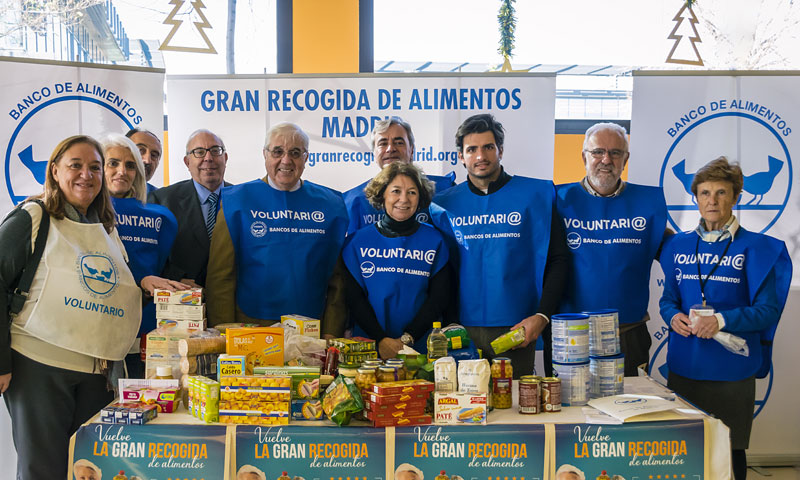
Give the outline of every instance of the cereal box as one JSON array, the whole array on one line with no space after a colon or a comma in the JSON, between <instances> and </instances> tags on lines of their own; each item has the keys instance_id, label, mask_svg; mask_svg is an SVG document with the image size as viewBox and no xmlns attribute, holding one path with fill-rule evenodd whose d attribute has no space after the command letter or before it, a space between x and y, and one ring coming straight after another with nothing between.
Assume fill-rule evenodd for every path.
<instances>
[{"instance_id":1,"label":"cereal box","mask_svg":"<svg viewBox=\"0 0 800 480\"><path fill-rule=\"evenodd\" d=\"M285 315L281 316L281 324L286 328L290 328L302 335L319 339L321 330L320 324L320 320L300 315Z\"/></svg>"},{"instance_id":2,"label":"cereal box","mask_svg":"<svg viewBox=\"0 0 800 480\"><path fill-rule=\"evenodd\" d=\"M281 327L255 327L251 328L229 328L226 332L226 354L231 355L245 355L249 372L256 366L283 366L284 332Z\"/></svg>"}]
</instances>

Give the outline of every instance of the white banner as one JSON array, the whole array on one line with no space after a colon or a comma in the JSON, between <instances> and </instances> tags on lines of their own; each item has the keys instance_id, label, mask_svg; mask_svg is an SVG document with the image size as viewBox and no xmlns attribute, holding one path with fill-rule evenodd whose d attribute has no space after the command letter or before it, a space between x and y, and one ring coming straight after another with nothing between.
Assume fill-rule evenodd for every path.
<instances>
[{"instance_id":1,"label":"white banner","mask_svg":"<svg viewBox=\"0 0 800 480\"><path fill-rule=\"evenodd\" d=\"M163 71L52 62L43 62L0 59L0 85L1 99L0 141L3 157L3 193L0 199L0 212L6 212L26 197L41 192L47 160L57 144L67 137L84 133L97 138L107 132L125 133L133 127L143 127L159 133L163 127ZM157 175L153 180L159 185Z\"/></svg>"},{"instance_id":2,"label":"white banner","mask_svg":"<svg viewBox=\"0 0 800 480\"><path fill-rule=\"evenodd\" d=\"M298 124L310 137L309 157L303 177L338 190L346 190L377 174L371 150L369 135L375 121L397 115L411 124L416 142L415 164L428 173L441 175L450 171L457 172L459 182L465 178L464 168L458 165L454 139L455 130L464 119L478 113L492 113L506 129L503 162L510 173L551 179L553 171L555 77L525 74L439 75L361 75L345 77L259 76L167 76L169 124L170 183L189 178L183 159L187 137L195 130L205 128L217 134L224 142L229 155L225 179L235 184L265 176L263 150L266 130L271 126L286 121Z\"/></svg>"},{"instance_id":3,"label":"white banner","mask_svg":"<svg viewBox=\"0 0 800 480\"><path fill-rule=\"evenodd\" d=\"M766 233L783 240L788 247L794 265L793 286L800 285L800 197L793 185L799 180L792 158L800 158L800 76L760 73L756 75L702 75L648 72L634 76L634 85L629 178L632 182L663 186L669 213L669 227L675 230L695 229L700 217L689 190L692 178L696 171L711 160L723 155L741 165L744 176L743 193L733 211L747 230ZM792 406L800 393L794 370L800 362L800 351L792 345L799 331L791 313L800 300L800 292L794 287L776 335L773 359L773 370L768 378L757 382L756 415L748 455L800 456L800 412ZM663 275L657 263L653 270L650 309L653 320L650 325L653 341L651 372L655 377L663 379L668 326L658 315L658 300L663 290Z\"/></svg>"}]
</instances>

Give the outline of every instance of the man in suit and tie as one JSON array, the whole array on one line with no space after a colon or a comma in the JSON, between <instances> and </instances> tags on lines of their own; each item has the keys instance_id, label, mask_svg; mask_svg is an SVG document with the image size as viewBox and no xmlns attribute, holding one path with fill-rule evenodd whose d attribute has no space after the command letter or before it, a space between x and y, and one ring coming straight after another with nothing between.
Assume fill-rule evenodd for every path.
<instances>
[{"instance_id":1,"label":"man in suit and tie","mask_svg":"<svg viewBox=\"0 0 800 480\"><path fill-rule=\"evenodd\" d=\"M151 192L148 198L149 202L163 205L170 209L178 221L178 233L162 276L196 286L204 286L206 275L211 235L215 225L219 204L221 189L228 184L223 181L228 158L223 141L216 134L201 128L191 134L187 142L184 160L192 178Z\"/></svg>"}]
</instances>

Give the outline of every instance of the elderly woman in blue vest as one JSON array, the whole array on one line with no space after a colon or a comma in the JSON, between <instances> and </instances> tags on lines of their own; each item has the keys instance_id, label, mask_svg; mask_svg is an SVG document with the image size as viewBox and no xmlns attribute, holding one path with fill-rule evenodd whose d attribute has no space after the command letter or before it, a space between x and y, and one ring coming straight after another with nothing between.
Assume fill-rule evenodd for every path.
<instances>
[{"instance_id":1,"label":"elderly woman in blue vest","mask_svg":"<svg viewBox=\"0 0 800 480\"><path fill-rule=\"evenodd\" d=\"M376 224L364 227L348 238L342 254L348 273L345 279L347 306L356 323L355 334L368 336L377 342L379 354L383 359L395 357L404 345L414 345L418 351L425 351L425 334L440 317L450 301L451 289L451 274L447 265L448 254L443 237L434 227L418 222L416 213L429 207L434 191L433 184L425 177L421 170L411 164L394 162L384 168L365 188L366 197L375 209L386 213Z\"/></svg>"},{"instance_id":2,"label":"elderly woman in blue vest","mask_svg":"<svg viewBox=\"0 0 800 480\"><path fill-rule=\"evenodd\" d=\"M105 158L104 176L116 215L116 228L128 254L129 266L136 282L149 275L158 276L163 269L177 233L177 221L174 215L165 207L155 204L146 204L147 188L144 165L138 148L132 140L120 134L109 134L101 139ZM136 341L126 359L129 378L145 378L144 363L140 356L140 342ZM155 313L155 305L150 297L145 296L142 311L142 320L138 335L139 339L156 328ZM172 290L190 287L177 281L153 277L155 287Z\"/></svg>"},{"instance_id":3,"label":"elderly woman in blue vest","mask_svg":"<svg viewBox=\"0 0 800 480\"><path fill-rule=\"evenodd\" d=\"M665 276L665 287L660 303L661 316L671 326L667 358L669 373L668 386L695 405L719 418L730 428L734 477L738 480L745 480L747 470L745 451L748 446L754 411L755 378L765 376L770 367L771 342L788 294L791 277L791 262L783 242L769 236L745 230L732 211L742 190L743 180L741 168L721 157L700 168L691 185L701 217L698 227L694 231L678 234L668 241L662 252L661 263ZM734 353L719 342L718 332L725 332L745 340L750 353Z\"/></svg>"},{"instance_id":4,"label":"elderly woman in blue vest","mask_svg":"<svg viewBox=\"0 0 800 480\"><path fill-rule=\"evenodd\" d=\"M42 204L31 201L12 211L0 227L0 286L7 293L26 285L19 277L35 272L30 282L29 295L20 297L21 308L12 316L8 308L16 304L17 296L0 295L0 389L11 417L13 439L17 454L17 479L66 478L69 440L78 427L114 398L108 382L109 364L123 360L136 337L141 317L141 290L126 264L125 250L115 227L115 214L103 176L104 158L100 144L89 136L73 136L58 143L48 162L43 194L34 198ZM41 260L33 264L36 240L43 237L47 233ZM156 280L148 275L138 283L151 293Z\"/></svg>"}]
</instances>

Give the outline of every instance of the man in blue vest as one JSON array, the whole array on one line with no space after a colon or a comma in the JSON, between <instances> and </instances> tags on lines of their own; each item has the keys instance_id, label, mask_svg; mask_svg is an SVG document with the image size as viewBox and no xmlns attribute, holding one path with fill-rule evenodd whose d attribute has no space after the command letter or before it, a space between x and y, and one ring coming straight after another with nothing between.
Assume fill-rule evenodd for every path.
<instances>
[{"instance_id":1,"label":"man in blue vest","mask_svg":"<svg viewBox=\"0 0 800 480\"><path fill-rule=\"evenodd\" d=\"M382 168L396 161L407 163L413 163L415 148L415 140L410 124L398 117L392 117L376 123L371 133L371 144L373 151L375 163ZM351 235L359 229L378 222L384 213L377 210L367 201L364 190L371 179L345 192L343 196L349 215L349 222L347 234ZM455 185L454 181L455 175L453 171L443 176L431 175L426 175L429 180L434 182L437 194ZM417 218L420 222L425 223L429 221L427 212L419 212Z\"/></svg>"},{"instance_id":2,"label":"man in blue vest","mask_svg":"<svg viewBox=\"0 0 800 480\"><path fill-rule=\"evenodd\" d=\"M323 320L321 328L323 334L341 335L345 325L327 323L323 317L328 293L328 285L341 251L347 225L347 214L340 192L301 179L308 156L309 137L298 126L290 123L281 123L269 129L263 153L267 172L266 177L223 189L221 208L212 237L206 288L208 321L210 325L232 322L271 324L287 314L298 314Z\"/></svg>"},{"instance_id":3,"label":"man in blue vest","mask_svg":"<svg viewBox=\"0 0 800 480\"><path fill-rule=\"evenodd\" d=\"M459 318L478 348L490 359L496 356L490 344L492 340L508 331L524 327L525 340L517 349L501 354L512 359L515 377L531 373L534 365L534 342L541 334L549 335L549 318L557 310L566 282L568 255L563 229L555 213L555 193L552 181L509 175L502 167L504 132L502 125L489 114L480 114L467 118L455 133L458 156L468 173L466 181L436 196L431 211L433 222L450 241L453 262L459 277ZM552 375L552 365L545 363L544 370L547 375Z\"/></svg>"},{"instance_id":4,"label":"man in blue vest","mask_svg":"<svg viewBox=\"0 0 800 480\"><path fill-rule=\"evenodd\" d=\"M667 213L663 192L659 187L639 185L622 181L621 176L629 157L627 136L624 127L613 123L597 123L586 131L582 154L587 175L579 182L557 186L556 204L559 215L566 229L566 240L571 252L569 283L560 308L561 312L589 312L608 309L619 310L620 347L625 356L625 376L637 376L637 366L648 364L651 339L647 326L650 270L665 233Z\"/></svg>"}]
</instances>

